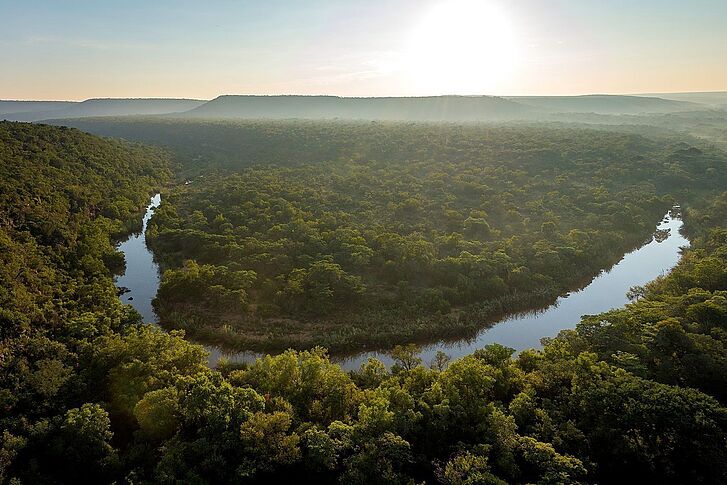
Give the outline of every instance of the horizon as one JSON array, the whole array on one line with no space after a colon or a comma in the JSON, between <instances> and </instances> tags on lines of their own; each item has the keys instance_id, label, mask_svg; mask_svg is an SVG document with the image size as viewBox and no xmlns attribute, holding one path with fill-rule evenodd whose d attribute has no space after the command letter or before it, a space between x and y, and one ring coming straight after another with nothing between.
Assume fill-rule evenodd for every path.
<instances>
[{"instance_id":1,"label":"horizon","mask_svg":"<svg viewBox=\"0 0 727 485\"><path fill-rule=\"evenodd\" d=\"M727 4L716 0L641 2L636 6L619 0L605 5L593 0L522 1L517 4L506 0L375 0L362 5L353 0L271 1L262 6L253 2L216 1L213 6L201 6L190 0L156 2L152 6L138 0L115 4L82 0L66 6L47 0L28 2L8 1L0 5L0 60L8 68L0 81L0 98L17 100L158 99L213 99L221 93L250 93L254 95L325 95L345 97L415 97L450 95L501 96L576 96L596 93L614 95L721 92L727 89L727 35L720 20L727 16Z\"/></svg>"},{"instance_id":2,"label":"horizon","mask_svg":"<svg viewBox=\"0 0 727 485\"><path fill-rule=\"evenodd\" d=\"M650 97L657 98L664 95L681 95L718 94L727 93L727 89L722 90L700 91L683 91L648 93L608 93L598 92L578 94L558 95L538 95L504 94L499 95L483 94L455 94L421 95L381 96L353 95L349 96L332 94L254 94L226 93L217 95L210 98L197 98L185 96L175 97L156 96L152 97L125 97L103 96L72 99L32 99L4 98L0 97L0 101L11 102L56 102L79 103L95 100L177 100L209 102L218 98L227 96L234 97L331 97L349 99L415 98L454 97L487 97L508 99L509 98L569 98L593 96L632 97Z\"/></svg>"}]
</instances>

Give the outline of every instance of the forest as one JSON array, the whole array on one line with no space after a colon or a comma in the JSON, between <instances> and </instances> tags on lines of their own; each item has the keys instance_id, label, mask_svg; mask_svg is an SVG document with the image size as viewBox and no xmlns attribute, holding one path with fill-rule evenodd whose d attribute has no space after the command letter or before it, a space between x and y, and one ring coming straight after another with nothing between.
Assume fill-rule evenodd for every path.
<instances>
[{"instance_id":1,"label":"forest","mask_svg":"<svg viewBox=\"0 0 727 485\"><path fill-rule=\"evenodd\" d=\"M197 340L239 350L275 351L323 346L336 354L409 342L469 336L504 315L552 304L558 296L584 284L651 236L655 222L677 202L686 203L725 184L724 154L707 146L588 129L385 123L262 122L222 124L229 138L209 140L230 153L244 154L240 159L218 157L217 166L166 193L146 236L165 272L155 305L163 327L183 329ZM205 133L211 128L202 122L198 128ZM194 130L194 125L183 123L183 129Z\"/></svg>"},{"instance_id":2,"label":"forest","mask_svg":"<svg viewBox=\"0 0 727 485\"><path fill-rule=\"evenodd\" d=\"M3 122L0 126L0 472L1 483L379 483L383 484L628 483L727 483L727 241L724 154L712 148L599 131L493 129L402 125L396 137L371 145L361 157L344 150L315 164L228 160L186 185L172 185L173 178L188 176L191 161L173 151L95 137L74 129ZM396 346L391 369L374 359L352 372L344 372L321 346L269 355L249 365L208 367L204 348L185 339L185 333L145 324L133 309L120 303L112 277L124 269L114 242L135 229L150 195L164 186L166 195L147 232L167 271L159 300L179 305L197 297L185 285L200 285L204 312L220 306L287 316L334 315L341 304L349 316L376 304L420 314L443 314L472 303L478 290L524 291L531 285L561 291L565 274L599 258L578 277L585 278L649 235L655 223L676 201L684 206L685 227L692 244L674 271L633 292L633 302L623 308L584 318L576 328L544 342L544 349L519 352L494 344L453 362L444 354L425 366L413 345ZM341 146L365 144L379 136L379 127L341 125ZM280 137L289 129L319 151L307 124L298 126L272 125ZM295 306L288 308L275 300L264 279L280 284ZM401 156L385 160L372 154L388 145L400 147ZM391 276L400 272L409 278L409 286ZM299 160L311 157L303 145Z\"/></svg>"}]
</instances>

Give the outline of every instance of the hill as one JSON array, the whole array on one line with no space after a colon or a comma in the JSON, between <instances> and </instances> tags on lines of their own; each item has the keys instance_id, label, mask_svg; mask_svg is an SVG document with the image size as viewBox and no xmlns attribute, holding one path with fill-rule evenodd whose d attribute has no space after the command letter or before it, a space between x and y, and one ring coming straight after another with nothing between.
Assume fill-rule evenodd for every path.
<instances>
[{"instance_id":1,"label":"hill","mask_svg":"<svg viewBox=\"0 0 727 485\"><path fill-rule=\"evenodd\" d=\"M473 97L459 96L366 98L351 98L331 96L250 96L224 95L184 114L183 117L215 119L290 119L294 118L313 119L329 119L333 118L420 121L477 121L517 119L529 115L532 110L524 105L498 97L480 96Z\"/></svg>"},{"instance_id":2,"label":"hill","mask_svg":"<svg viewBox=\"0 0 727 485\"><path fill-rule=\"evenodd\" d=\"M7 113L14 114L34 112L55 111L70 107L78 103L69 101L29 101L7 100L0 100L0 115L9 114Z\"/></svg>"},{"instance_id":3,"label":"hill","mask_svg":"<svg viewBox=\"0 0 727 485\"><path fill-rule=\"evenodd\" d=\"M693 102L669 100L656 97L611 95L585 95L583 96L546 96L508 97L507 99L542 111L554 113L584 113L617 114L666 113L701 109L701 106Z\"/></svg>"},{"instance_id":4,"label":"hill","mask_svg":"<svg viewBox=\"0 0 727 485\"><path fill-rule=\"evenodd\" d=\"M421 97L359 98L350 98L330 96L237 96L225 95L181 115L186 118L231 119L289 119L293 118L316 119L329 119L333 118L414 121L498 121L522 119L540 119L551 113L590 113L613 114L666 113L703 109L701 105L692 102L662 99L654 97L603 95L537 97L447 96Z\"/></svg>"},{"instance_id":5,"label":"hill","mask_svg":"<svg viewBox=\"0 0 727 485\"><path fill-rule=\"evenodd\" d=\"M196 119L340 119L359 120L472 122L526 120L543 120L557 113L629 115L674 113L710 109L727 103L727 93L687 93L671 97L606 95L566 96L526 96L510 97L476 96L386 97L288 96L222 95L210 101L186 99L91 99L81 102L34 102L0 101L0 117L13 121L36 121L93 117L157 115Z\"/></svg>"},{"instance_id":6,"label":"hill","mask_svg":"<svg viewBox=\"0 0 727 485\"><path fill-rule=\"evenodd\" d=\"M51 106L47 110L40 106L38 111L23 110L14 112L7 111L0 115L5 119L12 121L39 121L54 118L77 118L99 116L157 115L184 112L204 104L202 100L180 99L102 99L91 99L78 103L70 103L61 106L56 109L55 105Z\"/></svg>"},{"instance_id":7,"label":"hill","mask_svg":"<svg viewBox=\"0 0 727 485\"><path fill-rule=\"evenodd\" d=\"M645 94L641 96L656 96L668 100L682 101L702 104L710 107L727 108L727 91L720 92L700 92L678 93Z\"/></svg>"}]
</instances>

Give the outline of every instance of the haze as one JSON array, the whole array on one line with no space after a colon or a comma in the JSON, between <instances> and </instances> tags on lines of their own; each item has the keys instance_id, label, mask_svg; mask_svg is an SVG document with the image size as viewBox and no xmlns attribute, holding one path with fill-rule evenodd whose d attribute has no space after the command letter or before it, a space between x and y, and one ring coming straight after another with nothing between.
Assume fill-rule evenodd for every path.
<instances>
[{"instance_id":1,"label":"haze","mask_svg":"<svg viewBox=\"0 0 727 485\"><path fill-rule=\"evenodd\" d=\"M509 2L504 0L405 0L387 1L319 0L306 2L275 0L264 2L235 1L201 2L182 1L70 2L1 0L0 13L0 99L80 100L95 97L177 97L210 99L220 94L332 94L346 96L401 96L449 94L546 95L704 91L724 90L727 86L727 33L724 27L727 3L719 0L612 2L574 0Z\"/></svg>"}]
</instances>

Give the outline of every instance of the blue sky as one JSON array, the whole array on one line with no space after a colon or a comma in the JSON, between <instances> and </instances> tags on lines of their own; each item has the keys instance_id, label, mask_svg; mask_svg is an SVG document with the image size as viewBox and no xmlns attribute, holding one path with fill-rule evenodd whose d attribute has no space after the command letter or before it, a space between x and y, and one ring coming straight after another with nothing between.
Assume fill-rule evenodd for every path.
<instances>
[{"instance_id":1,"label":"blue sky","mask_svg":"<svg viewBox=\"0 0 727 485\"><path fill-rule=\"evenodd\" d=\"M91 97L184 97L211 98L221 94L273 94L284 93L357 95L490 94L563 94L727 90L727 0L662 1L524 0L428 0L206 1L69 1L0 0L0 99L83 99Z\"/></svg>"}]
</instances>

